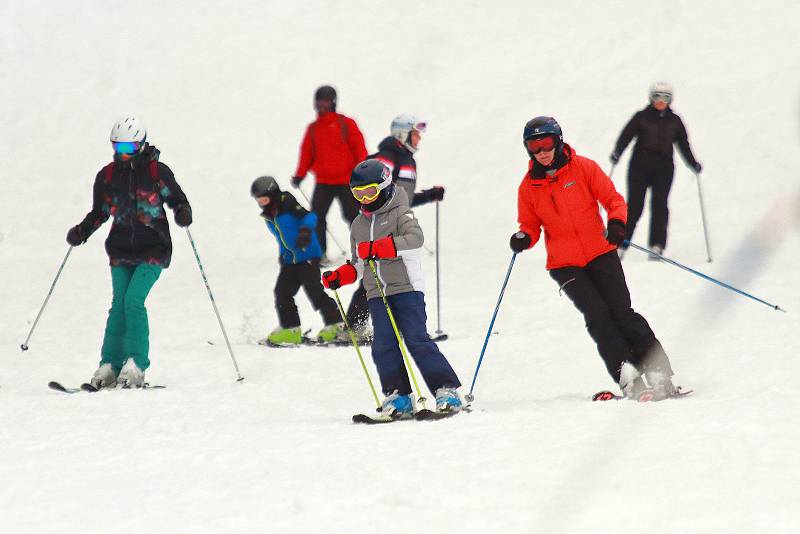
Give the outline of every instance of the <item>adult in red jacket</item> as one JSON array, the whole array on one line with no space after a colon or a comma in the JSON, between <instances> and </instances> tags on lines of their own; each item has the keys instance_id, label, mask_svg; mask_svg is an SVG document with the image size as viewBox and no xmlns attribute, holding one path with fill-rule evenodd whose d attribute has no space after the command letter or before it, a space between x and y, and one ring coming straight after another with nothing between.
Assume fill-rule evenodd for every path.
<instances>
[{"instance_id":1,"label":"adult in red jacket","mask_svg":"<svg viewBox=\"0 0 800 534\"><path fill-rule=\"evenodd\" d=\"M564 143L561 128L553 117L536 117L526 124L522 139L531 159L528 171L518 189L518 216L520 231L511 236L510 247L517 253L530 248L538 241L543 228L547 253L547 267L551 276L559 285L559 292L565 293L584 316L586 326L611 376L618 384L626 397L637 399L644 393L664 398L676 394L671 379L673 373L668 357L645 319L632 309L629 292L616 248L624 241L627 206L610 179L594 161L576 154L574 150ZM599 201L608 213L608 226L604 226L597 205Z\"/></svg>"},{"instance_id":2,"label":"adult in red jacket","mask_svg":"<svg viewBox=\"0 0 800 534\"><path fill-rule=\"evenodd\" d=\"M353 119L336 112L337 95L335 89L329 86L321 86L315 93L315 109L318 114L317 120L307 127L301 146L299 162L291 183L297 188L310 170L316 176L316 184L311 202L311 208L317 215L318 220L316 229L323 254L326 250L326 217L333 200L338 197L344 218L350 225L359 212L359 206L349 189L350 175L356 164L366 159L367 151L362 133Z\"/></svg>"}]
</instances>

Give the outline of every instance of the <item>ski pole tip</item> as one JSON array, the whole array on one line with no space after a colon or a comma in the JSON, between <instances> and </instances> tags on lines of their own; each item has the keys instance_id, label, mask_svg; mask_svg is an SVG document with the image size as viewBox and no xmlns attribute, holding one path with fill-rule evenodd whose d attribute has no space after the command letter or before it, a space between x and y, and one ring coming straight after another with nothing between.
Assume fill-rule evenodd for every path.
<instances>
[{"instance_id":1,"label":"ski pole tip","mask_svg":"<svg viewBox=\"0 0 800 534\"><path fill-rule=\"evenodd\" d=\"M777 311L783 312L784 313L788 313L787 310L784 309L776 305L774 309Z\"/></svg>"},{"instance_id":2,"label":"ski pole tip","mask_svg":"<svg viewBox=\"0 0 800 534\"><path fill-rule=\"evenodd\" d=\"M466 396L465 394L465 400L469 403L475 402L474 401L474 395L470 393L469 392Z\"/></svg>"},{"instance_id":3,"label":"ski pole tip","mask_svg":"<svg viewBox=\"0 0 800 534\"><path fill-rule=\"evenodd\" d=\"M28 350L29 347L24 343L20 345L20 347L23 352Z\"/></svg>"},{"instance_id":4,"label":"ski pole tip","mask_svg":"<svg viewBox=\"0 0 800 534\"><path fill-rule=\"evenodd\" d=\"M242 383L244 381L245 377L241 376L239 376L239 378L237 380L238 383Z\"/></svg>"}]
</instances>

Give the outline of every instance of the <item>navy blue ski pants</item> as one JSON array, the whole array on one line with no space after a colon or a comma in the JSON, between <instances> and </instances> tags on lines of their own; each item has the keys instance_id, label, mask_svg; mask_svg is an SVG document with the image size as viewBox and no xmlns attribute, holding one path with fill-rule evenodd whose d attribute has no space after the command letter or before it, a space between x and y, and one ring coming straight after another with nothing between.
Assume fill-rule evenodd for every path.
<instances>
[{"instance_id":1,"label":"navy blue ski pants","mask_svg":"<svg viewBox=\"0 0 800 534\"><path fill-rule=\"evenodd\" d=\"M441 387L460 387L461 383L447 360L427 333L425 304L423 292L412 291L386 297L410 355L414 360L429 390L434 393ZM390 395L395 389L401 394L410 394L412 390L397 339L382 299L373 297L368 303L374 330L374 338L372 344L372 356L380 378L383 394Z\"/></svg>"}]
</instances>

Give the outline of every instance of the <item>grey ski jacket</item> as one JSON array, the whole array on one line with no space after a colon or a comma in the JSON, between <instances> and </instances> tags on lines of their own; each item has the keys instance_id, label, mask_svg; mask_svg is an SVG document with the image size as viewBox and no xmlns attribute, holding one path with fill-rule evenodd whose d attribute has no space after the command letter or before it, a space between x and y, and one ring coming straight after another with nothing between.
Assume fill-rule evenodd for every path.
<instances>
[{"instance_id":1,"label":"grey ski jacket","mask_svg":"<svg viewBox=\"0 0 800 534\"><path fill-rule=\"evenodd\" d=\"M395 186L393 195L383 206L373 213L362 210L351 226L351 248L353 263L357 270L359 279L363 278L364 286L368 299L381 297L373 275L367 262L358 258L357 247L359 242L373 241L392 234L398 254L397 258L376 260L375 265L383 291L388 296L413 291L424 292L424 280L422 271L421 252L424 239L423 232L409 205L407 196L401 188Z\"/></svg>"}]
</instances>

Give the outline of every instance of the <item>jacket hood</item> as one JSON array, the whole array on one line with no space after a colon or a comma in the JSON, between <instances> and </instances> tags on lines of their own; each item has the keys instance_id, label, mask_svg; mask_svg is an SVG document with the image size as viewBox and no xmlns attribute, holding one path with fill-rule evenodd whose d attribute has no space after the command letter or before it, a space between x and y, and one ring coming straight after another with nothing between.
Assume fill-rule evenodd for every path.
<instances>
[{"instance_id":1,"label":"jacket hood","mask_svg":"<svg viewBox=\"0 0 800 534\"><path fill-rule=\"evenodd\" d=\"M393 136L388 136L379 143L378 148L379 151L385 151L392 152L400 154L406 154L410 155L412 153L401 145Z\"/></svg>"}]
</instances>

